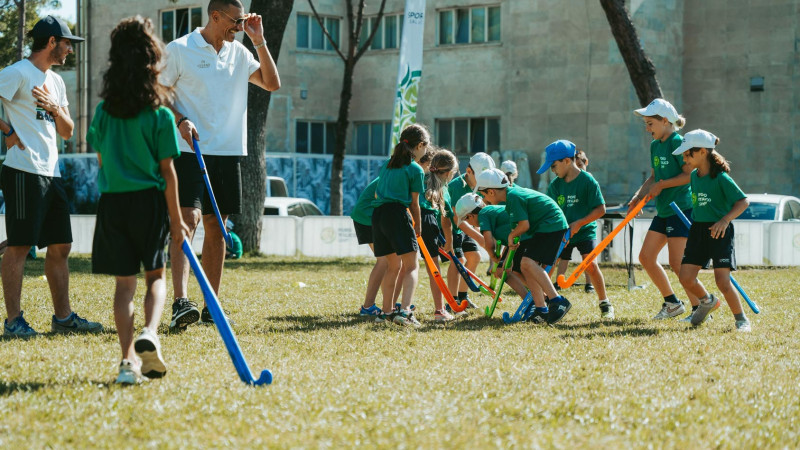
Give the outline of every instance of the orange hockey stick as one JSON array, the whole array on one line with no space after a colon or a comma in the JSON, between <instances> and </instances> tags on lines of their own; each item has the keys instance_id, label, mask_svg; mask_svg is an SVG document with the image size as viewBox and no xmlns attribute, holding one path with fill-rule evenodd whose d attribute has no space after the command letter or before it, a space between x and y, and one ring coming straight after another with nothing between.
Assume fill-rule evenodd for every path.
<instances>
[{"instance_id":1,"label":"orange hockey stick","mask_svg":"<svg viewBox=\"0 0 800 450\"><path fill-rule=\"evenodd\" d=\"M641 210L652 197L648 195L645 199L641 200L617 227L609 233L589 255L578 265L568 279L563 275L559 275L557 279L558 286L563 289L571 287L583 273L597 256L610 244L613 239Z\"/></svg>"},{"instance_id":2,"label":"orange hockey stick","mask_svg":"<svg viewBox=\"0 0 800 450\"><path fill-rule=\"evenodd\" d=\"M428 251L421 236L417 236L417 241L424 258L426 264L435 282L436 283L445 299L453 311L458 312L464 311L468 306L467 300L462 300L459 305L454 299Z\"/></svg>"}]
</instances>

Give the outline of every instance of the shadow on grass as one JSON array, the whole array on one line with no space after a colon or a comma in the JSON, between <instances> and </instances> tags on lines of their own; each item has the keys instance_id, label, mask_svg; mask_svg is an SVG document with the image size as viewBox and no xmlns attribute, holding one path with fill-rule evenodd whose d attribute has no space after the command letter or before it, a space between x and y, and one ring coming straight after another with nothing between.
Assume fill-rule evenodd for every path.
<instances>
[{"instance_id":1,"label":"shadow on grass","mask_svg":"<svg viewBox=\"0 0 800 450\"><path fill-rule=\"evenodd\" d=\"M19 337L3 335L0 336L0 342L23 340L30 341L35 341L38 339L47 339L57 337L81 337L86 336L117 335L116 329L109 329L104 327L102 331L91 333L58 333L50 331L46 332L39 332L36 336L23 338Z\"/></svg>"},{"instance_id":2,"label":"shadow on grass","mask_svg":"<svg viewBox=\"0 0 800 450\"><path fill-rule=\"evenodd\" d=\"M343 271L357 271L374 265L374 261L362 261L349 258L325 259L308 259L302 258L269 260L264 258L259 258L250 260L243 260L225 261L226 268L238 268L243 267L249 270L260 270L272 272L279 271L297 271L304 270L319 271L328 268Z\"/></svg>"},{"instance_id":3,"label":"shadow on grass","mask_svg":"<svg viewBox=\"0 0 800 450\"><path fill-rule=\"evenodd\" d=\"M625 337L651 337L656 336L664 332L668 332L671 330L666 330L655 328L624 328L615 330L603 329L599 329L593 330L587 333L583 333L576 331L570 331L560 334L558 337L562 339L601 339ZM557 324L555 328L559 328Z\"/></svg>"},{"instance_id":4,"label":"shadow on grass","mask_svg":"<svg viewBox=\"0 0 800 450\"><path fill-rule=\"evenodd\" d=\"M333 316L303 315L293 315L269 317L265 318L265 322L256 326L256 332L271 332L275 331L280 333L295 332L310 332L331 329L336 329L352 327L364 323L371 323L370 318L361 317L358 313L343 313Z\"/></svg>"},{"instance_id":5,"label":"shadow on grass","mask_svg":"<svg viewBox=\"0 0 800 450\"><path fill-rule=\"evenodd\" d=\"M0 380L0 396L10 396L19 393L28 393L35 392L44 388L51 388L61 386L68 386L88 383L99 388L108 388L114 385L111 383L80 379L82 380L72 380L62 383L21 382Z\"/></svg>"}]
</instances>

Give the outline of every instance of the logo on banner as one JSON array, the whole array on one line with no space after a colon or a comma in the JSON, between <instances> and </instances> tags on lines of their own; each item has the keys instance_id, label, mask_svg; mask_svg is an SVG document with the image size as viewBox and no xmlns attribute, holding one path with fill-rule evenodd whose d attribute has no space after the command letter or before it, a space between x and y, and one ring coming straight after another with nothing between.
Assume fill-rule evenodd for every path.
<instances>
[{"instance_id":1,"label":"logo on banner","mask_svg":"<svg viewBox=\"0 0 800 450\"><path fill-rule=\"evenodd\" d=\"M424 12L418 12L410 11L406 14L410 24L423 24L424 22Z\"/></svg>"}]
</instances>

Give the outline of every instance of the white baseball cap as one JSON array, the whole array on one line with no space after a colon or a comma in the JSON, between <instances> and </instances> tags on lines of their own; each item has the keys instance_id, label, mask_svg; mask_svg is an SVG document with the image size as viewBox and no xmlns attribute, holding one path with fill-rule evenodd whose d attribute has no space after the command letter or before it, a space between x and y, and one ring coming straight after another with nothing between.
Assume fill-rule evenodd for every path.
<instances>
[{"instance_id":1,"label":"white baseball cap","mask_svg":"<svg viewBox=\"0 0 800 450\"><path fill-rule=\"evenodd\" d=\"M718 138L713 134L701 129L696 129L685 134L682 139L682 143L673 153L673 155L679 155L692 148L702 148L711 149L715 148L716 144Z\"/></svg>"},{"instance_id":2,"label":"white baseball cap","mask_svg":"<svg viewBox=\"0 0 800 450\"><path fill-rule=\"evenodd\" d=\"M516 174L517 172L517 166L515 162L511 160L505 160L501 165L500 169L505 173L509 173Z\"/></svg>"},{"instance_id":3,"label":"white baseball cap","mask_svg":"<svg viewBox=\"0 0 800 450\"><path fill-rule=\"evenodd\" d=\"M481 152L475 154L470 158L469 165L472 169L476 176L488 169L493 169L496 167L493 158L489 155L485 153Z\"/></svg>"},{"instance_id":4,"label":"white baseball cap","mask_svg":"<svg viewBox=\"0 0 800 450\"><path fill-rule=\"evenodd\" d=\"M466 193L457 202L455 208L455 212L458 217L457 226L461 224L465 217L473 212L477 208L486 206L485 204L479 195L472 193Z\"/></svg>"},{"instance_id":5,"label":"white baseball cap","mask_svg":"<svg viewBox=\"0 0 800 450\"><path fill-rule=\"evenodd\" d=\"M674 123L678 121L679 115L673 105L664 99L658 98L650 103L647 107L634 110L634 114L644 117L660 116L666 118L669 122Z\"/></svg>"},{"instance_id":6,"label":"white baseball cap","mask_svg":"<svg viewBox=\"0 0 800 450\"><path fill-rule=\"evenodd\" d=\"M505 174L500 169L492 168L481 173L477 176L475 188L473 192L483 189L492 188L498 189L507 187L509 185L509 181Z\"/></svg>"}]
</instances>

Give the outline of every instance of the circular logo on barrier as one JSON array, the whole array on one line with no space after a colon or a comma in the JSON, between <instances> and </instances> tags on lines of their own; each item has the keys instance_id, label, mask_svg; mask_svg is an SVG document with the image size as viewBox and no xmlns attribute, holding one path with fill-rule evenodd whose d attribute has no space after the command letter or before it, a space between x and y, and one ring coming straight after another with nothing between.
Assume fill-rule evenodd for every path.
<instances>
[{"instance_id":1,"label":"circular logo on barrier","mask_svg":"<svg viewBox=\"0 0 800 450\"><path fill-rule=\"evenodd\" d=\"M320 234L321 239L324 243L329 244L333 243L336 239L336 233L333 227L326 227L321 230L321 236Z\"/></svg>"},{"instance_id":2,"label":"circular logo on barrier","mask_svg":"<svg viewBox=\"0 0 800 450\"><path fill-rule=\"evenodd\" d=\"M793 245L796 249L800 250L800 234L798 234L794 236L793 241Z\"/></svg>"}]
</instances>

